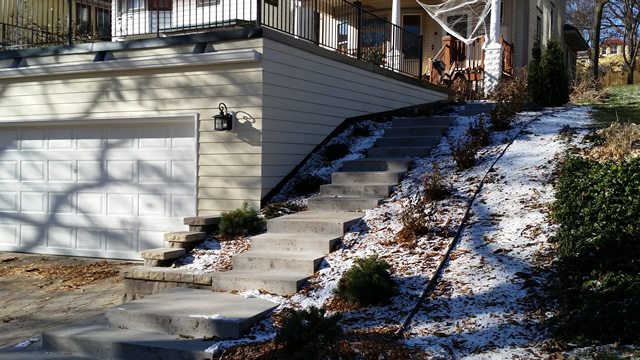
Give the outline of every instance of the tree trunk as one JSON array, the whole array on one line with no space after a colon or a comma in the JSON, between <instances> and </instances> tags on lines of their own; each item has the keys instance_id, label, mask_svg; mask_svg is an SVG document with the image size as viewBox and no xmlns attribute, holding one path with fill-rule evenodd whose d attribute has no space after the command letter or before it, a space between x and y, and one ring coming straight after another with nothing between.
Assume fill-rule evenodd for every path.
<instances>
[{"instance_id":1,"label":"tree trunk","mask_svg":"<svg viewBox=\"0 0 640 360\"><path fill-rule=\"evenodd\" d=\"M591 52L590 57L591 73L594 79L597 79L598 73L600 49L599 45L600 41L600 30L602 22L602 16L604 5L610 1L608 0L594 0L594 6L593 25L591 31Z\"/></svg>"},{"instance_id":2,"label":"tree trunk","mask_svg":"<svg viewBox=\"0 0 640 360\"><path fill-rule=\"evenodd\" d=\"M634 82L635 62L636 64L635 58L636 57L633 57L631 63L629 67L629 70L627 78L627 83L628 85L632 85Z\"/></svg>"}]
</instances>

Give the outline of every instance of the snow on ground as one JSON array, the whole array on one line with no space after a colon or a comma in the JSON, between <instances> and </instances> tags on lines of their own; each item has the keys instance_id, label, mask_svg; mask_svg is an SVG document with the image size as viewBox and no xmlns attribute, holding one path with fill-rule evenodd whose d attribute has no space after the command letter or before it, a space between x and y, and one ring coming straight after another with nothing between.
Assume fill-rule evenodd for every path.
<instances>
[{"instance_id":1,"label":"snow on ground","mask_svg":"<svg viewBox=\"0 0 640 360\"><path fill-rule=\"evenodd\" d=\"M459 173L450 154L453 142L466 136L466 128L479 117L459 116L444 138L429 157L416 162L395 193L376 209L368 210L363 220L347 233L338 249L328 255L306 290L288 297L263 294L257 291L244 293L247 297L260 297L280 304L276 311L291 307L298 308L319 307L329 305L340 277L359 258L377 255L391 264L398 291L390 304L345 312L341 323L344 329L398 329L415 305L453 238L478 187L483 184L471 208L471 214L433 294L422 305L406 330L404 341L430 357L447 359L520 358L544 357L538 343L545 335L536 326L552 313L538 312L534 297L529 296L545 281L543 276L535 272L536 261L549 261L547 254L551 247L547 240L556 228L547 219L549 205L553 200L553 190L549 180L555 165L574 137L573 144L584 135L591 122L587 107L565 107L540 112L520 113L511 130L492 134L493 145L480 149L475 167ZM401 247L394 237L402 228L400 216L407 203L421 194L425 174L431 171L434 161L438 163L441 173L451 184L454 193L446 199L432 204L428 217L434 233L419 239L414 248ZM240 343L272 339L277 331L270 317L264 320L244 339L220 342L208 350L215 352ZM370 123L375 129L370 139L355 141L365 150L388 124ZM340 165L332 164L328 169L318 169L316 164L302 170L324 176L338 170ZM567 124L574 131L572 136L560 135L561 130L567 130ZM216 260L194 260L191 269L197 263L215 263Z\"/></svg>"}]
</instances>

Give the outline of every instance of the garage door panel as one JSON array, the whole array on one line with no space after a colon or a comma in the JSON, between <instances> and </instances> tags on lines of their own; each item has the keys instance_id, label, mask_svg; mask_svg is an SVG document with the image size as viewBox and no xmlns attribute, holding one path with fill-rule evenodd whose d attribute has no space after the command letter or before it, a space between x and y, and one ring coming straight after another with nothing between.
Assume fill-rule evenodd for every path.
<instances>
[{"instance_id":1,"label":"garage door panel","mask_svg":"<svg viewBox=\"0 0 640 360\"><path fill-rule=\"evenodd\" d=\"M19 226L12 224L0 224L0 244L15 245L19 244Z\"/></svg>"},{"instance_id":2,"label":"garage door panel","mask_svg":"<svg viewBox=\"0 0 640 360\"><path fill-rule=\"evenodd\" d=\"M74 228L64 227L49 226L47 233L47 246L54 248L63 248L70 249L74 247L75 239L74 232Z\"/></svg>"},{"instance_id":3,"label":"garage door panel","mask_svg":"<svg viewBox=\"0 0 640 360\"><path fill-rule=\"evenodd\" d=\"M0 163L0 182L12 181L17 181L19 176L18 173L18 161L14 160L2 160Z\"/></svg>"},{"instance_id":4,"label":"garage door panel","mask_svg":"<svg viewBox=\"0 0 640 360\"><path fill-rule=\"evenodd\" d=\"M184 123L147 123L75 127L63 126L0 129L0 225L0 250L17 251L32 251L87 256L137 258L141 249L163 246L163 232L184 230L183 217L196 215L195 183L195 125Z\"/></svg>"}]
</instances>

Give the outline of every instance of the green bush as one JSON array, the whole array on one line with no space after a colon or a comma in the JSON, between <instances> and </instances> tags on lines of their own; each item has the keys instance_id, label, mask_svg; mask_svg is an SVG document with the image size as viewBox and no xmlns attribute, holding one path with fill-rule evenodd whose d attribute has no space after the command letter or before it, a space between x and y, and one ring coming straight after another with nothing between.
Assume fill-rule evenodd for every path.
<instances>
[{"instance_id":1,"label":"green bush","mask_svg":"<svg viewBox=\"0 0 640 360\"><path fill-rule=\"evenodd\" d=\"M558 42L550 40L547 45L546 49L543 54L537 40L532 51L532 60L529 65L528 78L528 94L532 101L541 106L557 106L565 104L569 101L569 80L564 63L564 53L562 48Z\"/></svg>"},{"instance_id":2,"label":"green bush","mask_svg":"<svg viewBox=\"0 0 640 360\"><path fill-rule=\"evenodd\" d=\"M355 265L345 272L339 281L335 294L346 301L351 305L374 305L388 302L391 297L395 294L394 285L389 272L390 266L385 260L379 259L375 256L356 260Z\"/></svg>"},{"instance_id":3,"label":"green bush","mask_svg":"<svg viewBox=\"0 0 640 360\"><path fill-rule=\"evenodd\" d=\"M384 62L384 54L381 49L377 48L370 48L372 49L367 49L361 53L361 60L365 62L371 63L379 66L383 64Z\"/></svg>"},{"instance_id":4,"label":"green bush","mask_svg":"<svg viewBox=\"0 0 640 360\"><path fill-rule=\"evenodd\" d=\"M272 203L266 206L263 210L263 214L266 219L270 219L278 217L289 214L292 214L301 211L301 207L292 202L288 201L278 202Z\"/></svg>"},{"instance_id":5,"label":"green bush","mask_svg":"<svg viewBox=\"0 0 640 360\"><path fill-rule=\"evenodd\" d=\"M580 157L570 157L563 161L556 191L556 200L552 208L551 217L560 223L560 229L551 240L557 242L559 259L555 264L554 292L558 306L558 316L554 317L555 333L558 338L583 345L592 341L632 343L640 342L640 261L640 170L640 159L616 163L611 162L601 163Z\"/></svg>"},{"instance_id":6,"label":"green bush","mask_svg":"<svg viewBox=\"0 0 640 360\"><path fill-rule=\"evenodd\" d=\"M335 143L325 147L323 155L327 161L332 161L343 158L350 153L349 147L345 144L339 143Z\"/></svg>"},{"instance_id":7,"label":"green bush","mask_svg":"<svg viewBox=\"0 0 640 360\"><path fill-rule=\"evenodd\" d=\"M326 184L326 181L320 177L313 175L309 175L311 176L306 176L301 178L297 180L293 187L294 195L300 196L318 192L320 185Z\"/></svg>"},{"instance_id":8,"label":"green bush","mask_svg":"<svg viewBox=\"0 0 640 360\"><path fill-rule=\"evenodd\" d=\"M342 330L338 323L340 319L340 315L325 316L326 310L317 308L312 306L307 310L295 310L289 309L284 311L280 316L281 326L276 336L276 344L281 345L286 358L291 359L313 359L324 358L327 354L332 352L331 348L335 339L341 335Z\"/></svg>"},{"instance_id":9,"label":"green bush","mask_svg":"<svg viewBox=\"0 0 640 360\"><path fill-rule=\"evenodd\" d=\"M241 208L239 208L230 212L222 212L219 227L219 232L221 235L232 236L245 236L262 231L265 221L258 214L256 210L248 206L248 202L244 202Z\"/></svg>"}]
</instances>

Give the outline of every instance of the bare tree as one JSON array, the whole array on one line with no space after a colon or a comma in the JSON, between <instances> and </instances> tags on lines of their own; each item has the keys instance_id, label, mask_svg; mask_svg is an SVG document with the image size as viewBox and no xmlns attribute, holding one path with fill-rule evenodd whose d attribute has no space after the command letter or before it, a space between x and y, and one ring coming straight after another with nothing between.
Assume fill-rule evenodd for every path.
<instances>
[{"instance_id":1,"label":"bare tree","mask_svg":"<svg viewBox=\"0 0 640 360\"><path fill-rule=\"evenodd\" d=\"M599 59L600 30L601 30L603 10L605 5L610 2L607 0L593 0L593 12L591 34L590 41L591 39L591 48L590 59L591 73L594 79L597 79L598 75Z\"/></svg>"},{"instance_id":2,"label":"bare tree","mask_svg":"<svg viewBox=\"0 0 640 360\"><path fill-rule=\"evenodd\" d=\"M640 0L615 0L610 2L605 10L606 15L603 21L603 26L610 33L612 37L622 38L622 56L624 64L628 67L629 71L627 80L627 84L633 84L633 78L636 61L640 44Z\"/></svg>"},{"instance_id":3,"label":"bare tree","mask_svg":"<svg viewBox=\"0 0 640 360\"><path fill-rule=\"evenodd\" d=\"M586 40L590 43L591 31L593 23L594 1L592 0L567 0L567 22L577 28Z\"/></svg>"}]
</instances>

